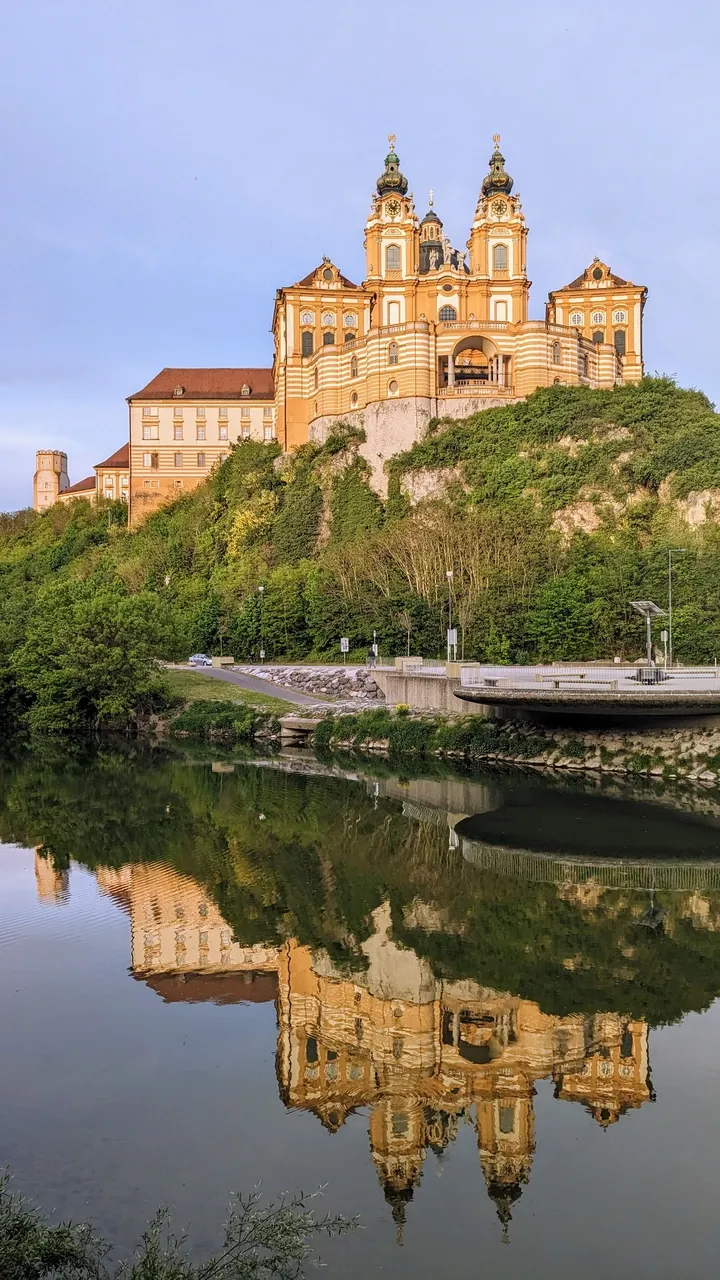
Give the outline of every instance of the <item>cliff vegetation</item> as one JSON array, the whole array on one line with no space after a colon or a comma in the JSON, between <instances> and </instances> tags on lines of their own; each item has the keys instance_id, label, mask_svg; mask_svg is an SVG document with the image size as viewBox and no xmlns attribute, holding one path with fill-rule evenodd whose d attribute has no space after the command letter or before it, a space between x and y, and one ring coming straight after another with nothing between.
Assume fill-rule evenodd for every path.
<instances>
[{"instance_id":1,"label":"cliff vegetation","mask_svg":"<svg viewBox=\"0 0 720 1280\"><path fill-rule=\"evenodd\" d=\"M460 422L433 422L423 442L391 461L387 503L373 492L357 428L341 428L321 446L307 445L287 460L276 447L242 441L201 487L155 513L136 531L124 529L122 507L79 503L37 516L25 511L0 519L0 696L5 710L41 728L122 721L157 707L165 696L152 667L152 658L183 659L194 650L231 652L241 661L258 656L261 644L270 659L337 657L341 635L361 655L376 631L383 651L439 653L448 619L447 569L453 569L453 609L464 657L491 661L639 656L643 626L628 601L642 597L667 603L667 549L684 547L675 569L675 656L686 662L712 662L720 651L720 419L705 395L656 377L612 392L552 386L521 403L480 413Z\"/></svg>"}]
</instances>

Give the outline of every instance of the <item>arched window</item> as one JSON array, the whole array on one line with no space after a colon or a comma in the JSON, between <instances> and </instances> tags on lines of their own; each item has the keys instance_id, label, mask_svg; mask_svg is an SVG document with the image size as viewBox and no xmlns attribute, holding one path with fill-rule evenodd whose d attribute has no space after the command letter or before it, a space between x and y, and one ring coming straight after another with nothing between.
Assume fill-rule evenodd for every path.
<instances>
[{"instance_id":1,"label":"arched window","mask_svg":"<svg viewBox=\"0 0 720 1280\"><path fill-rule=\"evenodd\" d=\"M317 391L319 383L319 378L317 364L314 370L314 387Z\"/></svg>"},{"instance_id":2,"label":"arched window","mask_svg":"<svg viewBox=\"0 0 720 1280\"><path fill-rule=\"evenodd\" d=\"M494 305L494 319L498 322L506 322L508 317L507 314L508 303L504 300L497 300Z\"/></svg>"},{"instance_id":3,"label":"arched window","mask_svg":"<svg viewBox=\"0 0 720 1280\"><path fill-rule=\"evenodd\" d=\"M570 325L577 327L582 327L584 322L582 313L576 311L571 313L570 318Z\"/></svg>"},{"instance_id":4,"label":"arched window","mask_svg":"<svg viewBox=\"0 0 720 1280\"><path fill-rule=\"evenodd\" d=\"M312 312L306 310L301 313L300 317L300 321L302 325L312 325L314 321L314 316Z\"/></svg>"},{"instance_id":5,"label":"arched window","mask_svg":"<svg viewBox=\"0 0 720 1280\"><path fill-rule=\"evenodd\" d=\"M614 334L614 344L617 355L622 356L626 355L626 331L622 329L617 329Z\"/></svg>"},{"instance_id":6,"label":"arched window","mask_svg":"<svg viewBox=\"0 0 720 1280\"><path fill-rule=\"evenodd\" d=\"M399 271L401 268L401 251L399 246L395 245L388 245L386 249L385 260L387 271Z\"/></svg>"},{"instance_id":7,"label":"arched window","mask_svg":"<svg viewBox=\"0 0 720 1280\"><path fill-rule=\"evenodd\" d=\"M388 302L388 306L387 315L388 325L400 324L400 302L393 300Z\"/></svg>"},{"instance_id":8,"label":"arched window","mask_svg":"<svg viewBox=\"0 0 720 1280\"><path fill-rule=\"evenodd\" d=\"M604 343L605 339L605 335L603 330L594 330L592 336L592 340L594 344Z\"/></svg>"},{"instance_id":9,"label":"arched window","mask_svg":"<svg viewBox=\"0 0 720 1280\"><path fill-rule=\"evenodd\" d=\"M605 314L601 311L596 311L592 313L591 319L591 323L596 326L600 325L604 325L605 321Z\"/></svg>"},{"instance_id":10,"label":"arched window","mask_svg":"<svg viewBox=\"0 0 720 1280\"><path fill-rule=\"evenodd\" d=\"M559 341L552 344L552 362L555 364L561 364L561 350Z\"/></svg>"},{"instance_id":11,"label":"arched window","mask_svg":"<svg viewBox=\"0 0 720 1280\"><path fill-rule=\"evenodd\" d=\"M351 406L353 407L357 406L358 400L357 393L353 392L351 395L350 400Z\"/></svg>"},{"instance_id":12,"label":"arched window","mask_svg":"<svg viewBox=\"0 0 720 1280\"><path fill-rule=\"evenodd\" d=\"M358 363L357 358L353 356L350 363L350 376L352 380L358 376Z\"/></svg>"},{"instance_id":13,"label":"arched window","mask_svg":"<svg viewBox=\"0 0 720 1280\"><path fill-rule=\"evenodd\" d=\"M301 352L303 357L309 356L313 354L313 333L309 330L302 331L301 342Z\"/></svg>"},{"instance_id":14,"label":"arched window","mask_svg":"<svg viewBox=\"0 0 720 1280\"><path fill-rule=\"evenodd\" d=\"M388 348L388 365L398 365L398 347L396 342L391 342Z\"/></svg>"},{"instance_id":15,"label":"arched window","mask_svg":"<svg viewBox=\"0 0 720 1280\"><path fill-rule=\"evenodd\" d=\"M327 346L335 344L335 334L331 331L327 331L323 333L323 345Z\"/></svg>"},{"instance_id":16,"label":"arched window","mask_svg":"<svg viewBox=\"0 0 720 1280\"><path fill-rule=\"evenodd\" d=\"M584 377L589 377L589 358L586 354L582 358L582 372Z\"/></svg>"},{"instance_id":17,"label":"arched window","mask_svg":"<svg viewBox=\"0 0 720 1280\"><path fill-rule=\"evenodd\" d=\"M441 308L439 312L439 320L442 322L449 322L457 320L457 312L454 307L447 305Z\"/></svg>"},{"instance_id":18,"label":"arched window","mask_svg":"<svg viewBox=\"0 0 720 1280\"><path fill-rule=\"evenodd\" d=\"M345 333L344 340L347 343L355 340L356 335L353 331L349 331Z\"/></svg>"},{"instance_id":19,"label":"arched window","mask_svg":"<svg viewBox=\"0 0 720 1280\"><path fill-rule=\"evenodd\" d=\"M506 244L496 244L493 248L493 271L507 270L508 266L508 252Z\"/></svg>"}]
</instances>

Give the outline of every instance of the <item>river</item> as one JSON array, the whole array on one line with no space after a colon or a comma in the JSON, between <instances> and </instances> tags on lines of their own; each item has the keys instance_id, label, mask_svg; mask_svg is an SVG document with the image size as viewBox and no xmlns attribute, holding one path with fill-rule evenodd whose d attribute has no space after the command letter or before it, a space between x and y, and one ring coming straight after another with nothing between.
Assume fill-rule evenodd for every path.
<instances>
[{"instance_id":1,"label":"river","mask_svg":"<svg viewBox=\"0 0 720 1280\"><path fill-rule=\"evenodd\" d=\"M362 1230L320 1246L330 1276L455 1277L630 1278L699 1280L714 1274L720 1237L718 1152L720 1148L720 792L667 791L662 785L456 770L443 765L358 764L287 752L277 758L112 746L19 754L0 763L0 1163L12 1167L16 1188L59 1215L88 1219L124 1252L158 1205L170 1204L201 1256L217 1244L231 1191L325 1188L322 1209L361 1217Z\"/></svg>"}]
</instances>

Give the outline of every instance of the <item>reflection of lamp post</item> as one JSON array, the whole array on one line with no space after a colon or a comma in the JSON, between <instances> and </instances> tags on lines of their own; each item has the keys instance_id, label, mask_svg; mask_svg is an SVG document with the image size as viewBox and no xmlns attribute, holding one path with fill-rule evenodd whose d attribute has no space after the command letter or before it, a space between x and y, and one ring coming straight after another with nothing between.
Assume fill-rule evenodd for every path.
<instances>
[{"instance_id":1,"label":"reflection of lamp post","mask_svg":"<svg viewBox=\"0 0 720 1280\"><path fill-rule=\"evenodd\" d=\"M258 587L260 607L260 615L259 619L260 625L260 649L259 654L261 663L264 659L265 655L263 644L263 608L264 584Z\"/></svg>"},{"instance_id":2,"label":"reflection of lamp post","mask_svg":"<svg viewBox=\"0 0 720 1280\"><path fill-rule=\"evenodd\" d=\"M671 668L673 664L673 640L672 617L672 581L673 555L685 553L686 548L670 548L668 551L668 661Z\"/></svg>"},{"instance_id":3,"label":"reflection of lamp post","mask_svg":"<svg viewBox=\"0 0 720 1280\"><path fill-rule=\"evenodd\" d=\"M652 619L661 616L665 616L665 611L659 608L654 602L646 600L630 602L632 607L646 619L647 668L653 667L652 644Z\"/></svg>"},{"instance_id":4,"label":"reflection of lamp post","mask_svg":"<svg viewBox=\"0 0 720 1280\"><path fill-rule=\"evenodd\" d=\"M452 568L445 571L448 584L448 621L447 644L447 661L451 662L452 612L452 594L453 572Z\"/></svg>"}]
</instances>

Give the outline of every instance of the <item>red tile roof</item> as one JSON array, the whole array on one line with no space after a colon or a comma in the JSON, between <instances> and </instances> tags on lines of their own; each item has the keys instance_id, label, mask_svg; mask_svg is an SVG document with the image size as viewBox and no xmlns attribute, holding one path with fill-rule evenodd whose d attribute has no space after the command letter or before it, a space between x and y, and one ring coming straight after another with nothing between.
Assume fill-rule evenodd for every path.
<instances>
[{"instance_id":1,"label":"red tile roof","mask_svg":"<svg viewBox=\"0 0 720 1280\"><path fill-rule=\"evenodd\" d=\"M327 262L323 262L306 276L302 280L298 281L294 287L310 287L317 283L317 275L328 265ZM362 287L355 284L338 271L338 278L340 282L344 287L352 289L359 289Z\"/></svg>"},{"instance_id":2,"label":"red tile roof","mask_svg":"<svg viewBox=\"0 0 720 1280\"><path fill-rule=\"evenodd\" d=\"M272 368L165 368L141 390L128 397L128 401L162 399L173 399L175 386L183 386L183 399L230 400L245 398L269 400L274 398ZM242 397L242 386L250 387L250 397Z\"/></svg>"},{"instance_id":3,"label":"red tile roof","mask_svg":"<svg viewBox=\"0 0 720 1280\"><path fill-rule=\"evenodd\" d=\"M96 477L93 475L76 483L61 491L60 496L64 496L69 494L85 492L90 490L95 491L96 487Z\"/></svg>"},{"instance_id":4,"label":"red tile roof","mask_svg":"<svg viewBox=\"0 0 720 1280\"><path fill-rule=\"evenodd\" d=\"M132 975L139 981L143 981L162 998L164 1003L188 1002L193 1003L206 1001L219 1005L247 1003L264 1003L274 1001L278 994L278 976L276 972L190 972L178 974L152 974L148 976L136 972Z\"/></svg>"},{"instance_id":5,"label":"red tile roof","mask_svg":"<svg viewBox=\"0 0 720 1280\"><path fill-rule=\"evenodd\" d=\"M108 458L104 461L95 465L96 470L101 469L124 468L129 467L129 444L125 443Z\"/></svg>"},{"instance_id":6,"label":"red tile roof","mask_svg":"<svg viewBox=\"0 0 720 1280\"><path fill-rule=\"evenodd\" d=\"M574 291L579 289L590 280L590 273L595 264L591 264L580 276L565 286L554 292ZM609 284L614 287L631 287L629 282L609 271L608 274L602 281L598 282L600 286Z\"/></svg>"}]
</instances>

